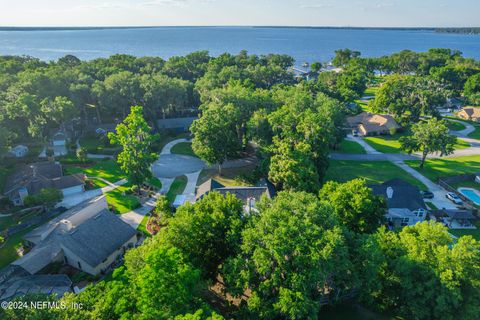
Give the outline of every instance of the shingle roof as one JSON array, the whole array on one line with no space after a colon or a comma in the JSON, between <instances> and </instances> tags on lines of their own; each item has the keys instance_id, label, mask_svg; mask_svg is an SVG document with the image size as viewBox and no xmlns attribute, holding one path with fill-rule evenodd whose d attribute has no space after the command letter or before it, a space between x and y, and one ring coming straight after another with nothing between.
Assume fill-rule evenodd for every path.
<instances>
[{"instance_id":1,"label":"shingle roof","mask_svg":"<svg viewBox=\"0 0 480 320\"><path fill-rule=\"evenodd\" d=\"M470 117L474 116L475 117L480 117L480 108L476 107L464 107L462 110Z\"/></svg>"},{"instance_id":2,"label":"shingle roof","mask_svg":"<svg viewBox=\"0 0 480 320\"><path fill-rule=\"evenodd\" d=\"M269 198L273 198L275 195L275 190L272 184L267 181L262 181L258 186L252 187L245 187L241 186L227 187L224 186L220 183L213 179L209 179L204 183L199 186L197 190L197 200L206 194L211 191L216 191L222 194L226 194L229 193L235 195L239 199L245 202L250 198L254 198L258 200L265 193Z\"/></svg>"},{"instance_id":3,"label":"shingle roof","mask_svg":"<svg viewBox=\"0 0 480 320\"><path fill-rule=\"evenodd\" d=\"M105 209L96 216L81 224L70 232L62 237L62 245L91 266L96 266L109 257L112 253L116 251L136 234L136 230L126 223L122 221L119 217Z\"/></svg>"},{"instance_id":4,"label":"shingle roof","mask_svg":"<svg viewBox=\"0 0 480 320\"><path fill-rule=\"evenodd\" d=\"M471 212L463 210L444 210L444 213L449 217L452 219L457 219L474 220L475 218L472 214Z\"/></svg>"},{"instance_id":5,"label":"shingle roof","mask_svg":"<svg viewBox=\"0 0 480 320\"><path fill-rule=\"evenodd\" d=\"M391 128L399 128L399 126L391 115L386 115L374 114L366 112L363 112L355 116L349 117L347 119L348 124L352 127L355 127L359 125L363 126L366 132L376 132L385 130L389 130Z\"/></svg>"},{"instance_id":6,"label":"shingle roof","mask_svg":"<svg viewBox=\"0 0 480 320\"><path fill-rule=\"evenodd\" d=\"M398 178L387 181L382 184L376 185L369 185L375 195L383 196L386 200L388 208L405 208L413 211L421 208L426 209L425 204L419 189L418 188L403 180ZM390 187L393 191L392 196L388 198L387 191Z\"/></svg>"},{"instance_id":7,"label":"shingle roof","mask_svg":"<svg viewBox=\"0 0 480 320\"><path fill-rule=\"evenodd\" d=\"M226 187L214 179L210 179L198 186L196 194L197 194L197 199L201 198L202 196L211 191L216 189Z\"/></svg>"},{"instance_id":8,"label":"shingle roof","mask_svg":"<svg viewBox=\"0 0 480 320\"><path fill-rule=\"evenodd\" d=\"M4 191L7 196L21 188L27 188L29 194L34 194L45 188L56 188L61 189L84 184L84 176L80 174L71 175L67 176L63 176L62 168L61 164L54 162L39 162L23 166L9 176L6 181Z\"/></svg>"},{"instance_id":9,"label":"shingle roof","mask_svg":"<svg viewBox=\"0 0 480 320\"><path fill-rule=\"evenodd\" d=\"M60 274L56 275L36 275L23 277L19 279L17 278L8 281L0 286L0 291L1 293L0 300L10 300L19 295L32 294L38 294L40 293L49 295L51 294L55 294L60 297L67 292L71 292L71 287L72 283L67 275Z\"/></svg>"}]
</instances>

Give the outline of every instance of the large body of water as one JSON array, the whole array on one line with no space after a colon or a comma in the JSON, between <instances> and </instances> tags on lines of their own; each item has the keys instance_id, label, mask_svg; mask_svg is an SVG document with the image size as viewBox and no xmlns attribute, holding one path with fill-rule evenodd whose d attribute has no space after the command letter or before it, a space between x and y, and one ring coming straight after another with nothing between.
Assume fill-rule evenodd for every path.
<instances>
[{"instance_id":1,"label":"large body of water","mask_svg":"<svg viewBox=\"0 0 480 320\"><path fill-rule=\"evenodd\" d=\"M379 56L409 49L416 51L425 51L430 48L446 48L457 49L463 52L465 56L480 59L480 35L436 33L432 30L345 29L295 28L217 27L160 27L156 28L69 30L53 30L0 31L0 55L27 55L46 60L53 60L70 53L82 59L91 59L121 53L139 56L159 56L165 59L175 55L184 55L197 50L208 50L213 56L225 52L235 54L244 49L254 54L282 53L293 56L298 64L316 61L329 61L333 56L336 49L349 48L361 51L363 56Z\"/></svg>"}]
</instances>

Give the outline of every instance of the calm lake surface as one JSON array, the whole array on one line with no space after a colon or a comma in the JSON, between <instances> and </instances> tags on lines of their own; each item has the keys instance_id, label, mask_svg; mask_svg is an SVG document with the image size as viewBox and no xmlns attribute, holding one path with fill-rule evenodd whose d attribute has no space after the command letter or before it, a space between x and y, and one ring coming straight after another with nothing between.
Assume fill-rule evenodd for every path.
<instances>
[{"instance_id":1,"label":"calm lake surface","mask_svg":"<svg viewBox=\"0 0 480 320\"><path fill-rule=\"evenodd\" d=\"M424 51L430 48L449 48L461 50L466 57L480 59L480 35L445 34L427 30L401 30L282 28L228 27L160 27L156 28L120 29L68 30L0 31L0 55L29 55L45 60L53 60L70 53L82 59L90 59L109 56L113 54L122 53L138 56L159 56L165 59L175 55L184 55L197 50L208 50L213 56L225 52L235 54L243 49L256 54L281 53L293 56L298 64L316 61L329 61L333 56L335 50L341 48L349 48L361 51L363 56L379 56L396 52L405 49Z\"/></svg>"}]
</instances>

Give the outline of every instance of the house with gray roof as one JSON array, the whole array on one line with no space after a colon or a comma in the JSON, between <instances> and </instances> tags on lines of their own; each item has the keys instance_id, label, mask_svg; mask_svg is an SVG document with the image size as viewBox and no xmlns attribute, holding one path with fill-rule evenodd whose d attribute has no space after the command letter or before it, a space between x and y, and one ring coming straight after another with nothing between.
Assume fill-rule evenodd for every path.
<instances>
[{"instance_id":1,"label":"house with gray roof","mask_svg":"<svg viewBox=\"0 0 480 320\"><path fill-rule=\"evenodd\" d=\"M72 282L67 275L59 274L57 275L32 275L19 278L13 278L5 282L0 284L0 301L9 301L19 296L30 294L38 294L55 295L58 299L68 292L72 292Z\"/></svg>"},{"instance_id":2,"label":"house with gray roof","mask_svg":"<svg viewBox=\"0 0 480 320\"><path fill-rule=\"evenodd\" d=\"M371 185L370 187L373 191L374 194L384 198L387 204L387 212L385 216L390 226L397 227L413 225L426 219L427 209L422 196L418 187L412 185L404 180L396 178L377 185Z\"/></svg>"},{"instance_id":3,"label":"house with gray roof","mask_svg":"<svg viewBox=\"0 0 480 320\"><path fill-rule=\"evenodd\" d=\"M61 163L48 161L46 162L39 162L26 165L20 167L7 177L4 189L4 195L10 199L14 205L23 205L24 198L29 195L35 195L43 189L50 188L54 188L62 191L63 196L68 196L84 192L85 190L85 175L81 174L76 174L64 176Z\"/></svg>"},{"instance_id":4,"label":"house with gray roof","mask_svg":"<svg viewBox=\"0 0 480 320\"><path fill-rule=\"evenodd\" d=\"M118 259L123 256L126 250L133 247L137 241L137 234L136 230L109 211L105 196L100 198L85 202L65 212L56 218L26 234L23 239L33 248L27 254L11 264L22 268L32 275L37 273L53 262L63 262L87 273L95 275L105 271Z\"/></svg>"},{"instance_id":5,"label":"house with gray roof","mask_svg":"<svg viewBox=\"0 0 480 320\"><path fill-rule=\"evenodd\" d=\"M227 187L223 185L217 181L213 179L209 179L197 188L196 197L197 200L200 199L210 192L213 191L219 192L219 193L224 195L231 194L235 195L238 199L242 200L245 206L245 210L248 212L256 207L255 203L263 196L265 196L272 199L275 195L275 189L273 185L269 181L265 180L261 181L257 186L235 186Z\"/></svg>"}]
</instances>

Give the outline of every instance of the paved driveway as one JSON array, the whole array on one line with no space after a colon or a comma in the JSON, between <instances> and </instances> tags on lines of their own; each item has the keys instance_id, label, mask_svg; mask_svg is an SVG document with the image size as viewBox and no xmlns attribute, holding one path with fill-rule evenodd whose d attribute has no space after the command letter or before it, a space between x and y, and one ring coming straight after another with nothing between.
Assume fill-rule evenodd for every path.
<instances>
[{"instance_id":1,"label":"paved driveway","mask_svg":"<svg viewBox=\"0 0 480 320\"><path fill-rule=\"evenodd\" d=\"M173 154L160 154L159 158L152 166L152 171L154 176L158 178L173 178L184 175L199 171L207 167L205 163L201 160L195 157L185 155Z\"/></svg>"}]
</instances>

